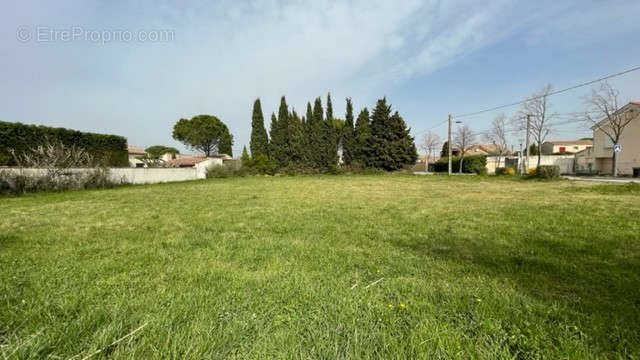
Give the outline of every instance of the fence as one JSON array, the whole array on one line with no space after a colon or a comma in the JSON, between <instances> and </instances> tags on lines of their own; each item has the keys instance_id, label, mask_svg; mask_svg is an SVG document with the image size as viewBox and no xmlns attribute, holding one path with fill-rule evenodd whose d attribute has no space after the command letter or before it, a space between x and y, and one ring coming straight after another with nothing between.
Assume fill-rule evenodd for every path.
<instances>
[{"instance_id":1,"label":"fence","mask_svg":"<svg viewBox=\"0 0 640 360\"><path fill-rule=\"evenodd\" d=\"M574 155L542 155L540 161L540 165L556 165L560 167L560 172L563 174L574 174ZM498 166L498 157L494 156L489 156L487 159L487 172L494 175L496 167L505 167L505 163L513 167L517 168L519 162L518 157L502 157L500 160L500 165ZM530 156L529 161L529 169L535 169L537 165L537 155L535 156Z\"/></svg>"},{"instance_id":2,"label":"fence","mask_svg":"<svg viewBox=\"0 0 640 360\"><path fill-rule=\"evenodd\" d=\"M222 165L222 159L213 158L200 162L193 167L177 168L109 168L109 179L118 183L122 182L133 184L148 184L179 181L202 179L206 178L206 171L208 167L215 165ZM45 175L47 169L25 168L0 168L0 170L18 173L29 176ZM76 168L67 170L70 172L82 172L89 169Z\"/></svg>"}]
</instances>

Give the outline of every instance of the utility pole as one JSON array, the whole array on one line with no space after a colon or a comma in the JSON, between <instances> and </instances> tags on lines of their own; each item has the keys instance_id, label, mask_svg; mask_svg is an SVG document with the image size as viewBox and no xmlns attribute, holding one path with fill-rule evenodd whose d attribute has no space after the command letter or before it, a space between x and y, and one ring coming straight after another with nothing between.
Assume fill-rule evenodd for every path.
<instances>
[{"instance_id":1,"label":"utility pole","mask_svg":"<svg viewBox=\"0 0 640 360\"><path fill-rule=\"evenodd\" d=\"M518 153L518 171L522 176L522 170L524 169L523 158L523 153L522 142L520 142L519 147L520 145L520 149Z\"/></svg>"},{"instance_id":2,"label":"utility pole","mask_svg":"<svg viewBox=\"0 0 640 360\"><path fill-rule=\"evenodd\" d=\"M448 175L451 176L452 174L452 145L451 140L452 120L452 116L450 113L448 116Z\"/></svg>"},{"instance_id":3,"label":"utility pole","mask_svg":"<svg viewBox=\"0 0 640 360\"><path fill-rule=\"evenodd\" d=\"M525 169L524 174L527 175L529 171L529 166L530 146L530 123L531 115L527 113L526 133L526 165Z\"/></svg>"}]
</instances>

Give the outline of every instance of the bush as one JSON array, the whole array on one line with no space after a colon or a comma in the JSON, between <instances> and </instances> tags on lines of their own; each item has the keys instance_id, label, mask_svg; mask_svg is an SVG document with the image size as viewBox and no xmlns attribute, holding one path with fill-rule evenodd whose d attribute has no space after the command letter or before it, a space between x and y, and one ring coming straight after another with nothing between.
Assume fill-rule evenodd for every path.
<instances>
[{"instance_id":1,"label":"bush","mask_svg":"<svg viewBox=\"0 0 640 360\"><path fill-rule=\"evenodd\" d=\"M498 176L502 175L506 175L511 176L515 175L515 169L511 167L497 167L495 171L495 175L499 175Z\"/></svg>"},{"instance_id":2,"label":"bush","mask_svg":"<svg viewBox=\"0 0 640 360\"><path fill-rule=\"evenodd\" d=\"M464 158L463 163L463 172L467 173L486 174L486 155L475 155L473 156L469 156ZM444 157L437 161L434 166L436 172L448 172L448 158ZM455 173L459 172L460 161L460 157L452 157L452 171Z\"/></svg>"},{"instance_id":3,"label":"bush","mask_svg":"<svg viewBox=\"0 0 640 360\"><path fill-rule=\"evenodd\" d=\"M10 170L0 171L0 194L20 195L30 193L50 191L55 192L72 190L112 188L123 183L110 180L108 168L97 168L95 169L76 171L72 171L68 170L60 173L42 172L25 173Z\"/></svg>"},{"instance_id":4,"label":"bush","mask_svg":"<svg viewBox=\"0 0 640 360\"><path fill-rule=\"evenodd\" d=\"M239 177L243 177L249 175L249 169L243 166L239 167L230 166L222 165L215 165L207 168L206 178L218 178Z\"/></svg>"},{"instance_id":5,"label":"bush","mask_svg":"<svg viewBox=\"0 0 640 360\"><path fill-rule=\"evenodd\" d=\"M542 165L536 168L535 175L538 178L550 180L556 179L560 178L560 167L556 165Z\"/></svg>"},{"instance_id":6,"label":"bush","mask_svg":"<svg viewBox=\"0 0 640 360\"><path fill-rule=\"evenodd\" d=\"M275 161L267 156L262 154L252 158L248 163L250 171L257 174L261 174L274 175L276 171L277 166Z\"/></svg>"},{"instance_id":7,"label":"bush","mask_svg":"<svg viewBox=\"0 0 640 360\"><path fill-rule=\"evenodd\" d=\"M121 136L90 133L67 129L6 122L0 122L0 165L13 166L17 165L15 159L9 152L11 148L18 154L25 153L31 148L41 145L48 139L55 142L59 142L68 147L74 146L82 148L89 153L96 162L104 166L119 167L128 166L127 139Z\"/></svg>"}]
</instances>

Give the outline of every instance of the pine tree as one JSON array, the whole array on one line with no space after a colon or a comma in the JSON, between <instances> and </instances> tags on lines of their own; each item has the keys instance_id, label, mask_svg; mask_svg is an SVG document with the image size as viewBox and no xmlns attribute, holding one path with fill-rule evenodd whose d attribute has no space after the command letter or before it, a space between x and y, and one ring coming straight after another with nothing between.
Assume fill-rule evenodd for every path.
<instances>
[{"instance_id":1,"label":"pine tree","mask_svg":"<svg viewBox=\"0 0 640 360\"><path fill-rule=\"evenodd\" d=\"M252 129L250 141L250 145L251 155L254 157L260 155L267 155L269 146L267 134L264 124L263 112L262 112L260 99L259 98L255 100L253 107L252 122Z\"/></svg>"},{"instance_id":2,"label":"pine tree","mask_svg":"<svg viewBox=\"0 0 640 360\"><path fill-rule=\"evenodd\" d=\"M351 165L355 155L355 134L354 125L353 108L351 98L346 98L346 105L345 124L343 133L342 146L342 160L345 165Z\"/></svg>"},{"instance_id":3,"label":"pine tree","mask_svg":"<svg viewBox=\"0 0 640 360\"><path fill-rule=\"evenodd\" d=\"M392 154L392 150L390 146L390 134L386 131L389 127L389 122L391 109L386 102L386 97L377 101L377 103L371 115L371 121L370 125L371 129L371 136L368 143L369 147L367 154L366 161L367 167L390 170L388 164L393 163Z\"/></svg>"},{"instance_id":4,"label":"pine tree","mask_svg":"<svg viewBox=\"0 0 640 360\"><path fill-rule=\"evenodd\" d=\"M371 135L369 113L368 109L364 108L359 114L355 124L354 135L354 153L352 161L352 164L356 164L360 166L365 166L367 163L367 155L369 151L368 144L369 146L369 139Z\"/></svg>"},{"instance_id":5,"label":"pine tree","mask_svg":"<svg viewBox=\"0 0 640 360\"><path fill-rule=\"evenodd\" d=\"M387 105L386 98L379 99L371 117L371 136L369 140L370 147L368 150L367 165L371 167L392 171L402 168L403 166L415 164L417 157L417 153L413 139L409 134L410 130L406 128L406 124L400 115L396 112L391 116L391 107Z\"/></svg>"},{"instance_id":6,"label":"pine tree","mask_svg":"<svg viewBox=\"0 0 640 360\"><path fill-rule=\"evenodd\" d=\"M418 157L417 151L413 137L411 137L409 127L408 129L404 120L397 111L390 117L390 127L389 132L391 135L392 143L391 147L394 161L391 167L394 169L399 169L409 165L414 165Z\"/></svg>"},{"instance_id":7,"label":"pine tree","mask_svg":"<svg viewBox=\"0 0 640 360\"><path fill-rule=\"evenodd\" d=\"M448 157L449 155L448 153L449 149L449 145L448 141L444 141L440 154L440 157L443 158Z\"/></svg>"}]
</instances>

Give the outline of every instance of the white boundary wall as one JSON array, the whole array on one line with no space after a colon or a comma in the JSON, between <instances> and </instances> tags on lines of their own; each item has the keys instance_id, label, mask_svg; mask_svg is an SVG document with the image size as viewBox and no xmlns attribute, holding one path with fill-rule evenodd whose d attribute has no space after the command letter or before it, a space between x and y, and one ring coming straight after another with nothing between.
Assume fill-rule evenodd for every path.
<instances>
[{"instance_id":1,"label":"white boundary wall","mask_svg":"<svg viewBox=\"0 0 640 360\"><path fill-rule=\"evenodd\" d=\"M542 155L541 158L540 165L556 165L560 167L561 174L574 174L574 162L575 158L574 155ZM495 170L497 166L498 157L494 156L487 156L487 172L490 174L495 174ZM529 159L529 169L535 169L537 165L537 155L531 155ZM500 163L500 167L505 167L505 158L502 157ZM508 157L512 159L516 157Z\"/></svg>"},{"instance_id":2,"label":"white boundary wall","mask_svg":"<svg viewBox=\"0 0 640 360\"><path fill-rule=\"evenodd\" d=\"M191 180L202 179L206 178L206 171L208 167L216 165L222 165L222 159L215 158L206 160L197 164L193 167L185 168L109 168L109 176L112 181L117 182L122 182L134 184L148 184ZM39 175L47 173L45 169L26 168L22 169L18 168L0 168L0 171L9 171L26 175ZM68 170L72 172L78 172L87 171L88 169L77 168Z\"/></svg>"}]
</instances>

